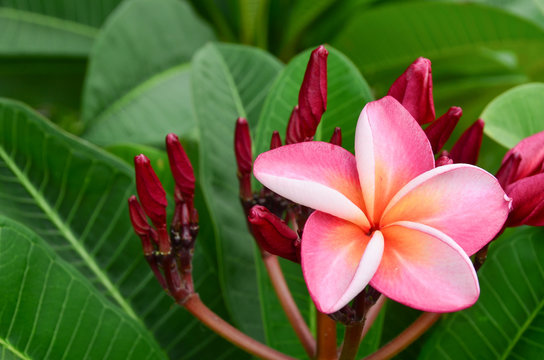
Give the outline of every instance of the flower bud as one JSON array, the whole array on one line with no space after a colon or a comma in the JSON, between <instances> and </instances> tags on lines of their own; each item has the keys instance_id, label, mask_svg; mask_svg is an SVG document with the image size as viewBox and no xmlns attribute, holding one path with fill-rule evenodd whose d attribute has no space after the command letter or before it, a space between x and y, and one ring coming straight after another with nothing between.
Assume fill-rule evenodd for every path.
<instances>
[{"instance_id":1,"label":"flower bud","mask_svg":"<svg viewBox=\"0 0 544 360\"><path fill-rule=\"evenodd\" d=\"M336 127L330 140L330 143L336 145L341 146L342 144L342 138L341 129L340 127Z\"/></svg>"},{"instance_id":2,"label":"flower bud","mask_svg":"<svg viewBox=\"0 0 544 360\"><path fill-rule=\"evenodd\" d=\"M506 171L503 168L512 166L509 162L514 161L511 159L516 153L519 158L519 164L510 177L507 183L511 183L520 179L543 172L544 158L544 131L543 131L526 138L520 141L515 147L508 151L503 159L502 165L497 174L497 177L504 177L504 175L499 173Z\"/></svg>"},{"instance_id":3,"label":"flower bud","mask_svg":"<svg viewBox=\"0 0 544 360\"><path fill-rule=\"evenodd\" d=\"M300 116L304 125L302 128L304 136L308 138L313 137L323 114L326 110L327 96L327 63L328 51L321 45L312 52L306 70L299 94L298 101Z\"/></svg>"},{"instance_id":4,"label":"flower bud","mask_svg":"<svg viewBox=\"0 0 544 360\"><path fill-rule=\"evenodd\" d=\"M465 163L475 165L477 161L482 141L484 124L483 120L479 119L462 134L451 150L449 155L454 163Z\"/></svg>"},{"instance_id":5,"label":"flower bud","mask_svg":"<svg viewBox=\"0 0 544 360\"><path fill-rule=\"evenodd\" d=\"M275 149L282 146L282 143L281 138L278 131L274 131L271 138L270 149L271 150Z\"/></svg>"},{"instance_id":6,"label":"flower bud","mask_svg":"<svg viewBox=\"0 0 544 360\"><path fill-rule=\"evenodd\" d=\"M442 154L435 162L435 167L443 166L446 165L453 164L453 160L447 155L447 151L446 154Z\"/></svg>"},{"instance_id":7,"label":"flower bud","mask_svg":"<svg viewBox=\"0 0 544 360\"><path fill-rule=\"evenodd\" d=\"M421 57L413 62L398 79L394 82L389 90L388 95L392 96L400 102L421 125L435 120L435 114L432 90L432 82L431 61L425 58Z\"/></svg>"},{"instance_id":8,"label":"flower bud","mask_svg":"<svg viewBox=\"0 0 544 360\"><path fill-rule=\"evenodd\" d=\"M302 121L300 117L299 106L297 105L293 108L287 127L285 140L286 144L292 144L307 141L301 129L303 125Z\"/></svg>"},{"instance_id":9,"label":"flower bud","mask_svg":"<svg viewBox=\"0 0 544 360\"><path fill-rule=\"evenodd\" d=\"M137 192L144 211L149 217L156 228L166 227L166 207L167 205L166 194L157 176L151 166L149 159L145 155L141 154L134 158L135 166Z\"/></svg>"},{"instance_id":10,"label":"flower bud","mask_svg":"<svg viewBox=\"0 0 544 360\"><path fill-rule=\"evenodd\" d=\"M266 207L259 205L254 205L249 212L248 219L252 233L260 248L272 254L285 258L294 262L300 263L300 256L299 251L296 245L298 238L297 234L282 220L278 217L270 212Z\"/></svg>"},{"instance_id":11,"label":"flower bud","mask_svg":"<svg viewBox=\"0 0 544 360\"><path fill-rule=\"evenodd\" d=\"M438 153L450 137L462 114L462 108L453 106L446 113L432 123L425 129L425 133L427 136L432 147L433 153Z\"/></svg>"},{"instance_id":12,"label":"flower bud","mask_svg":"<svg viewBox=\"0 0 544 360\"><path fill-rule=\"evenodd\" d=\"M521 160L521 155L517 152L510 152L506 154L506 155L496 175L496 177L503 188L512 183L516 180L517 175Z\"/></svg>"},{"instance_id":13,"label":"flower bud","mask_svg":"<svg viewBox=\"0 0 544 360\"><path fill-rule=\"evenodd\" d=\"M539 226L544 226L544 173L539 174L527 177L514 182L506 187L505 191L512 200L512 208L505 225L509 227L524 225Z\"/></svg>"},{"instance_id":14,"label":"flower bud","mask_svg":"<svg viewBox=\"0 0 544 360\"><path fill-rule=\"evenodd\" d=\"M246 119L241 117L236 120L235 134L235 138L234 142L236 159L239 173L243 175L251 173L252 165L252 151L251 146L252 146L248 123Z\"/></svg>"},{"instance_id":15,"label":"flower bud","mask_svg":"<svg viewBox=\"0 0 544 360\"><path fill-rule=\"evenodd\" d=\"M147 218L136 197L133 195L128 199L130 219L134 230L141 239L144 252L145 255L150 255L153 251L153 246L151 242L150 235L152 230L147 221Z\"/></svg>"},{"instance_id":16,"label":"flower bud","mask_svg":"<svg viewBox=\"0 0 544 360\"><path fill-rule=\"evenodd\" d=\"M194 196L195 184L195 180L193 168L176 134L171 133L166 136L166 145L171 171L176 184L176 187L184 200L191 202Z\"/></svg>"}]
</instances>

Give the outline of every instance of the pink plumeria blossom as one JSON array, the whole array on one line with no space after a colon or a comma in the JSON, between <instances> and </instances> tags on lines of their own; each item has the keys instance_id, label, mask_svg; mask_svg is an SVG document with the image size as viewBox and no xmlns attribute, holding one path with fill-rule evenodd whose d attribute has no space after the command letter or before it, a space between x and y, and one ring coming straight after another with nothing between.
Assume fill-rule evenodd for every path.
<instances>
[{"instance_id":1,"label":"pink plumeria blossom","mask_svg":"<svg viewBox=\"0 0 544 360\"><path fill-rule=\"evenodd\" d=\"M266 187L291 200L317 210L308 218L303 232L301 247L301 266L311 296L320 312L332 313L346 305L369 284L388 297L417 309L435 312L456 311L472 305L480 295L476 273L469 257L490 241L502 227L508 214L509 201L495 177L480 168L465 164L451 164L436 168L430 143L418 123L397 100L388 96L380 100L367 104L360 115L355 134L355 155L336 145L320 142L307 142L284 146L260 155L254 165L254 174Z\"/></svg>"}]
</instances>

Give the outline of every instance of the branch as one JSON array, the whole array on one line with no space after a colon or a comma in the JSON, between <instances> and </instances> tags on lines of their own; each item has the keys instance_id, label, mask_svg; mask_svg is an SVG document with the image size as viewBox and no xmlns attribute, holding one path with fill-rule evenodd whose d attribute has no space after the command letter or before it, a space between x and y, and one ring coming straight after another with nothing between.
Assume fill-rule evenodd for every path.
<instances>
[{"instance_id":1,"label":"branch","mask_svg":"<svg viewBox=\"0 0 544 360\"><path fill-rule=\"evenodd\" d=\"M273 286L282 307L290 323L306 352L310 358L314 357L316 350L316 342L309 329L296 304L287 285L280 266L277 256L268 254L263 251L262 256L264 263Z\"/></svg>"},{"instance_id":2,"label":"branch","mask_svg":"<svg viewBox=\"0 0 544 360\"><path fill-rule=\"evenodd\" d=\"M213 331L228 341L245 351L253 355L266 360L295 360L295 359L273 349L248 336L232 326L221 318L200 301L199 295L195 293L189 296L187 300L180 305L184 306L189 312Z\"/></svg>"},{"instance_id":3,"label":"branch","mask_svg":"<svg viewBox=\"0 0 544 360\"><path fill-rule=\"evenodd\" d=\"M327 315L317 311L317 351L316 360L337 360L336 339L336 322Z\"/></svg>"},{"instance_id":4,"label":"branch","mask_svg":"<svg viewBox=\"0 0 544 360\"><path fill-rule=\"evenodd\" d=\"M419 338L423 334L441 317L442 313L429 313L424 313L399 335L387 344L372 354L364 358L364 360L382 360L389 359L399 353Z\"/></svg>"},{"instance_id":5,"label":"branch","mask_svg":"<svg viewBox=\"0 0 544 360\"><path fill-rule=\"evenodd\" d=\"M361 335L361 340L364 338L370 329L380 312L387 299L384 295L380 295L380 296L376 302L368 311L366 316L366 320L364 326L363 331Z\"/></svg>"}]
</instances>

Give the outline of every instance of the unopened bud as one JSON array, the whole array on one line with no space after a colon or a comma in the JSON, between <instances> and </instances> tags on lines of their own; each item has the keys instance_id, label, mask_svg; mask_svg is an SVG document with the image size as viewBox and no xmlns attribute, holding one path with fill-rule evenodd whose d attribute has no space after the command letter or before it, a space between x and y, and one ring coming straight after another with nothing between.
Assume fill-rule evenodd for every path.
<instances>
[{"instance_id":1,"label":"unopened bud","mask_svg":"<svg viewBox=\"0 0 544 360\"><path fill-rule=\"evenodd\" d=\"M425 58L421 57L414 61L396 81L392 85L387 95L392 96L400 102L421 125L435 120L435 114L433 97L432 92L432 82L431 61Z\"/></svg>"},{"instance_id":2,"label":"unopened bud","mask_svg":"<svg viewBox=\"0 0 544 360\"><path fill-rule=\"evenodd\" d=\"M282 143L281 138L278 131L274 131L271 138L270 146L270 150L272 150L282 146Z\"/></svg>"},{"instance_id":3,"label":"unopened bud","mask_svg":"<svg viewBox=\"0 0 544 360\"><path fill-rule=\"evenodd\" d=\"M341 129L340 127L336 127L334 130L330 140L330 143L335 145L342 146L342 138Z\"/></svg>"},{"instance_id":4,"label":"unopened bud","mask_svg":"<svg viewBox=\"0 0 544 360\"><path fill-rule=\"evenodd\" d=\"M243 175L251 173L252 165L252 151L251 146L252 146L248 123L246 119L239 117L236 122L234 143L235 147L235 152L238 169L239 173Z\"/></svg>"},{"instance_id":5,"label":"unopened bud","mask_svg":"<svg viewBox=\"0 0 544 360\"><path fill-rule=\"evenodd\" d=\"M166 227L166 207L167 205L166 194L157 176L151 166L149 159L145 155L141 154L134 158L135 166L137 193L144 211L149 217L156 228Z\"/></svg>"},{"instance_id":6,"label":"unopened bud","mask_svg":"<svg viewBox=\"0 0 544 360\"><path fill-rule=\"evenodd\" d=\"M433 153L437 153L444 145L447 141L451 135L459 120L462 115L462 108L453 106L446 113L432 123L425 129L425 133L427 136L432 147Z\"/></svg>"},{"instance_id":7,"label":"unopened bud","mask_svg":"<svg viewBox=\"0 0 544 360\"><path fill-rule=\"evenodd\" d=\"M483 120L479 119L463 133L450 151L450 156L454 163L465 163L475 165L478 159L480 149L482 141L484 124Z\"/></svg>"},{"instance_id":8,"label":"unopened bud","mask_svg":"<svg viewBox=\"0 0 544 360\"><path fill-rule=\"evenodd\" d=\"M147 218L136 197L133 195L128 199L130 219L134 230L136 234L140 237L145 256L151 255L154 249L150 237L152 230L147 221Z\"/></svg>"},{"instance_id":9,"label":"unopened bud","mask_svg":"<svg viewBox=\"0 0 544 360\"><path fill-rule=\"evenodd\" d=\"M304 125L300 116L299 105L297 105L293 108L287 127L285 140L286 144L292 144L301 142L306 141L312 139L306 139L302 130L303 125Z\"/></svg>"},{"instance_id":10,"label":"unopened bud","mask_svg":"<svg viewBox=\"0 0 544 360\"><path fill-rule=\"evenodd\" d=\"M544 173L535 175L520 179L507 186L505 190L507 194L512 200L512 208L505 225L509 227L524 225L539 226L544 226Z\"/></svg>"},{"instance_id":11,"label":"unopened bud","mask_svg":"<svg viewBox=\"0 0 544 360\"><path fill-rule=\"evenodd\" d=\"M519 166L522 160L521 155L517 152L509 152L506 156L501 165L496 175L496 177L503 188L515 181L518 173Z\"/></svg>"},{"instance_id":12,"label":"unopened bud","mask_svg":"<svg viewBox=\"0 0 544 360\"><path fill-rule=\"evenodd\" d=\"M270 253L298 263L300 262L300 255L297 250L296 243L299 237L292 229L288 227L286 223L263 206L255 205L250 209L248 219L252 233L260 248Z\"/></svg>"},{"instance_id":13,"label":"unopened bud","mask_svg":"<svg viewBox=\"0 0 544 360\"><path fill-rule=\"evenodd\" d=\"M195 183L194 171L189 159L182 146L177 135L171 133L166 136L166 145L171 171L176 184L177 189L185 201L192 202L193 197L194 197Z\"/></svg>"},{"instance_id":14,"label":"unopened bud","mask_svg":"<svg viewBox=\"0 0 544 360\"><path fill-rule=\"evenodd\" d=\"M507 166L510 159L514 153L520 157L519 164L514 173L509 178L508 183L510 183L523 178L541 173L544 169L544 131L542 131L526 138L520 141L515 147L508 151L503 159L501 167L497 176L498 177L502 169Z\"/></svg>"},{"instance_id":15,"label":"unopened bud","mask_svg":"<svg viewBox=\"0 0 544 360\"><path fill-rule=\"evenodd\" d=\"M435 162L435 167L443 166L446 165L453 164L453 160L447 155L441 155Z\"/></svg>"}]
</instances>

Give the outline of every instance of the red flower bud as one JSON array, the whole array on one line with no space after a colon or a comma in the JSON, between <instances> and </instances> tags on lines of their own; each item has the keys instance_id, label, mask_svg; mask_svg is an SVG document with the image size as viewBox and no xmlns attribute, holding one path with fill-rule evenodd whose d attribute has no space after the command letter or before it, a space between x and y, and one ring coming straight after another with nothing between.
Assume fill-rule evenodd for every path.
<instances>
[{"instance_id":1,"label":"red flower bud","mask_svg":"<svg viewBox=\"0 0 544 360\"><path fill-rule=\"evenodd\" d=\"M147 222L147 218L144 212L135 196L133 195L128 199L129 209L129 213L131 221L133 228L136 233L141 239L144 252L145 255L151 255L153 251L153 246L151 242L150 236L152 232L152 229Z\"/></svg>"},{"instance_id":2,"label":"red flower bud","mask_svg":"<svg viewBox=\"0 0 544 360\"><path fill-rule=\"evenodd\" d=\"M271 138L270 149L271 150L282 146L282 143L281 138L278 131L274 131Z\"/></svg>"},{"instance_id":3,"label":"red flower bud","mask_svg":"<svg viewBox=\"0 0 544 360\"><path fill-rule=\"evenodd\" d=\"M475 165L478 158L483 136L484 122L480 119L479 119L462 134L451 150L449 155L454 163L466 163Z\"/></svg>"},{"instance_id":4,"label":"red flower bud","mask_svg":"<svg viewBox=\"0 0 544 360\"><path fill-rule=\"evenodd\" d=\"M272 254L285 258L294 262L300 263L300 256L299 251L296 245L298 238L297 234L293 230L289 228L285 222L272 213L265 206L255 205L249 211L248 219L252 233L260 248Z\"/></svg>"},{"instance_id":5,"label":"red flower bud","mask_svg":"<svg viewBox=\"0 0 544 360\"><path fill-rule=\"evenodd\" d=\"M149 159L145 155L141 154L134 158L135 166L137 192L144 211L149 217L156 228L166 227L166 207L167 205L166 194L157 176L151 166Z\"/></svg>"},{"instance_id":6,"label":"red flower bud","mask_svg":"<svg viewBox=\"0 0 544 360\"><path fill-rule=\"evenodd\" d=\"M330 143L336 145L341 146L342 144L342 138L341 129L340 127L336 127L330 140Z\"/></svg>"},{"instance_id":7,"label":"red flower bud","mask_svg":"<svg viewBox=\"0 0 544 360\"><path fill-rule=\"evenodd\" d=\"M191 202L194 196L195 180L193 168L176 134L171 133L166 136L166 145L171 171L176 184L177 189L185 201Z\"/></svg>"},{"instance_id":8,"label":"red flower bud","mask_svg":"<svg viewBox=\"0 0 544 360\"><path fill-rule=\"evenodd\" d=\"M513 161L509 159L515 154L520 157L519 164L517 168L510 178L508 183L511 183L520 179L543 172L544 158L544 131L543 131L526 138L520 141L515 147L508 151L503 159L501 167L497 176L498 177L504 167L509 166L508 162Z\"/></svg>"},{"instance_id":9,"label":"red flower bud","mask_svg":"<svg viewBox=\"0 0 544 360\"><path fill-rule=\"evenodd\" d=\"M435 167L443 166L446 165L453 164L453 160L447 155L447 151L446 154L442 154L435 162Z\"/></svg>"},{"instance_id":10,"label":"red flower bud","mask_svg":"<svg viewBox=\"0 0 544 360\"><path fill-rule=\"evenodd\" d=\"M516 180L517 175L521 160L522 159L520 154L516 152L509 152L505 157L496 175L496 177L503 188L512 183Z\"/></svg>"},{"instance_id":11,"label":"red flower bud","mask_svg":"<svg viewBox=\"0 0 544 360\"><path fill-rule=\"evenodd\" d=\"M286 136L285 140L286 144L292 144L301 142L306 141L312 139L306 139L303 133L302 128L303 124L301 119L298 104L293 108L287 127Z\"/></svg>"},{"instance_id":12,"label":"red flower bud","mask_svg":"<svg viewBox=\"0 0 544 360\"><path fill-rule=\"evenodd\" d=\"M432 84L431 61L425 58L421 57L414 61L396 81L392 85L387 95L392 96L400 102L412 115L421 125L435 120L435 114L433 97L432 92Z\"/></svg>"},{"instance_id":13,"label":"red flower bud","mask_svg":"<svg viewBox=\"0 0 544 360\"><path fill-rule=\"evenodd\" d=\"M512 208L505 225L509 227L524 225L539 226L544 226L544 173L539 174L527 177L514 182L506 187L505 191L512 200Z\"/></svg>"},{"instance_id":14,"label":"red flower bud","mask_svg":"<svg viewBox=\"0 0 544 360\"><path fill-rule=\"evenodd\" d=\"M246 119L239 117L236 122L234 146L235 144L235 152L238 170L241 175L250 174L252 167L252 150L251 148L252 144L249 129L248 123Z\"/></svg>"},{"instance_id":15,"label":"red flower bud","mask_svg":"<svg viewBox=\"0 0 544 360\"><path fill-rule=\"evenodd\" d=\"M432 147L433 153L437 153L444 145L450 137L462 114L462 108L453 106L447 112L428 126L425 130L427 136Z\"/></svg>"}]
</instances>

